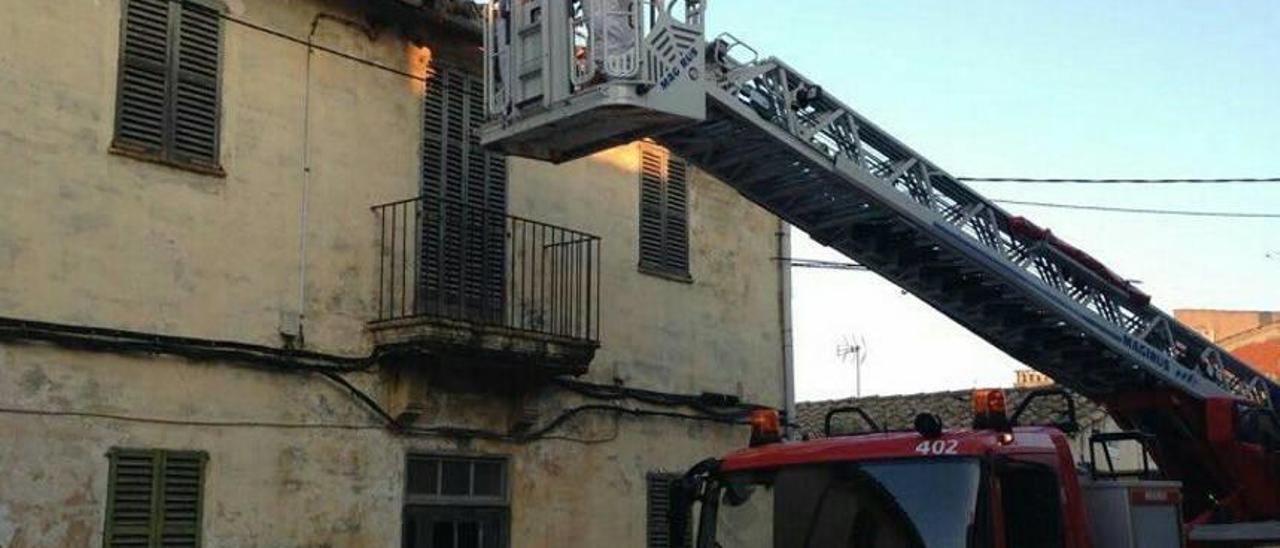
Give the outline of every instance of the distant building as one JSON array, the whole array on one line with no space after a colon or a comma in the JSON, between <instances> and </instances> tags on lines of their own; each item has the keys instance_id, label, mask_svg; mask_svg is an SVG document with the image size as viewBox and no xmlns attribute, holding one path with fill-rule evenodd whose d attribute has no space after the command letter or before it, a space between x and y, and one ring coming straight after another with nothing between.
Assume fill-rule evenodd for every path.
<instances>
[{"instance_id":1,"label":"distant building","mask_svg":"<svg viewBox=\"0 0 1280 548\"><path fill-rule=\"evenodd\" d=\"M1184 309L1174 311L1175 317L1245 362L1274 379L1280 379L1280 311L1241 311Z\"/></svg>"},{"instance_id":2,"label":"distant building","mask_svg":"<svg viewBox=\"0 0 1280 548\"><path fill-rule=\"evenodd\" d=\"M1015 372L1016 377L1014 385L1015 388L1032 388L1051 386L1055 381L1051 378L1043 373L1030 369L1022 369Z\"/></svg>"}]
</instances>

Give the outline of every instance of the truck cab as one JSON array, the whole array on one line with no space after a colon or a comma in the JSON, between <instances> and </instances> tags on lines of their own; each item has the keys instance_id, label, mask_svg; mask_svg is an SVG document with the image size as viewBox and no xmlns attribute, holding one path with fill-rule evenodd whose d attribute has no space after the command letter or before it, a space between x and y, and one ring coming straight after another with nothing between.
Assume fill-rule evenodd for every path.
<instances>
[{"instance_id":1,"label":"truck cab","mask_svg":"<svg viewBox=\"0 0 1280 548\"><path fill-rule=\"evenodd\" d=\"M995 548L1182 547L1178 483L1140 477L1114 478L1076 467L1068 437L1057 426L1015 426L1003 419L1003 399L988 391L984 399L1001 410L981 409L973 427L943 429L935 416L922 412L914 430L889 432L878 429L800 442L768 442L767 434L754 434L755 446L697 466L686 482L686 498L698 511L695 536L699 548Z\"/></svg>"}]
</instances>

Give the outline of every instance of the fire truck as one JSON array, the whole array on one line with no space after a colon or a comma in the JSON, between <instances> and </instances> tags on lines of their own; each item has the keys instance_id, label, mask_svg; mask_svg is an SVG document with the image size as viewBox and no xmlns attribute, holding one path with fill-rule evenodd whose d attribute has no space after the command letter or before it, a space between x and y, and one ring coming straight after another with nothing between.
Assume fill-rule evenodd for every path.
<instances>
[{"instance_id":1,"label":"fire truck","mask_svg":"<svg viewBox=\"0 0 1280 548\"><path fill-rule=\"evenodd\" d=\"M694 466L674 491L673 546L695 543L700 548L928 547L1063 548L1254 546L1280 540L1280 423L1276 408L1279 386L1152 305L1150 297L1094 258L1023 217L1011 215L779 59L764 56L732 35L705 36L706 0L497 0L485 5L486 146L513 155L559 163L642 138L654 140L780 218L901 287L987 341L1075 393L1100 403L1125 432L1094 440L1104 448L1123 440L1140 443L1156 466L1125 475L1098 463L1078 468L1061 425L1023 425L998 391L975 392L973 424L946 425L923 409L910 431L886 432L860 409L843 410L867 426L809 441L784 441L778 413L766 409L752 413L752 447Z\"/></svg>"}]
</instances>

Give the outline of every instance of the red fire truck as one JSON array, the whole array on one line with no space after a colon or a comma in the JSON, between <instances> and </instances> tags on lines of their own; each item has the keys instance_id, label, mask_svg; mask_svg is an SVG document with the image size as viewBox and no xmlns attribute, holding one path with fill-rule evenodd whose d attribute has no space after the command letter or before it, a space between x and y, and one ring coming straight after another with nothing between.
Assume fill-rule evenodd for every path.
<instances>
[{"instance_id":1,"label":"red fire truck","mask_svg":"<svg viewBox=\"0 0 1280 548\"><path fill-rule=\"evenodd\" d=\"M928 411L917 416L912 431L882 431L872 418L856 407L833 410L827 417L827 438L798 442L782 442L777 412L763 409L752 415L752 447L695 466L673 493L682 502L673 513L673 538L695 540L700 548L769 547L1007 547L1052 548L1183 547L1189 534L1194 545L1247 546L1276 539L1275 523L1241 521L1244 516L1267 518L1268 514L1245 514L1254 508L1238 503L1234 517L1213 525L1228 515L1221 506L1203 507L1204 500L1185 500L1181 483L1162 476L1143 458L1140 467L1123 471L1112 466L1111 443L1126 441L1143 445L1147 436L1136 431L1093 435L1088 465L1077 466L1067 435L1076 425L1069 394L1060 389L1030 394L1012 415L1007 415L1001 390L974 391L974 424L947 429ZM1068 404L1062 421L1051 425L1019 426L1018 418L1041 397L1059 398ZM1241 497L1264 497L1263 504L1274 504L1274 477L1249 477L1251 468L1241 470ZM1230 419L1209 426L1236 454L1261 449L1238 443ZM851 413L866 421L859 432L832 432L832 419L836 413ZM696 505L701 517L695 525L683 521ZM1223 409L1222 420L1231 417L1232 400L1222 400Z\"/></svg>"},{"instance_id":2,"label":"red fire truck","mask_svg":"<svg viewBox=\"0 0 1280 548\"><path fill-rule=\"evenodd\" d=\"M640 138L651 138L780 218L908 291L985 340L1078 394L1100 403L1127 432L1117 436L1143 445L1158 469L1124 477L1098 466L1077 470L1060 427L1017 425L1020 413L1007 415L999 392L978 392L973 427L947 429L924 409L911 432L870 431L801 442L781 442L778 416L764 411L753 416L754 447L700 464L688 473L680 498L697 510L696 527L677 527L674 533L692 532L699 548L936 547L1074 548L1161 547L1215 543L1250 545L1280 540L1280 387L1151 304L1151 298L1085 252L984 197L777 58L765 57L731 35L705 37L706 0L496 0L487 4L485 94L489 118L482 144L518 156L561 163Z\"/></svg>"}]
</instances>

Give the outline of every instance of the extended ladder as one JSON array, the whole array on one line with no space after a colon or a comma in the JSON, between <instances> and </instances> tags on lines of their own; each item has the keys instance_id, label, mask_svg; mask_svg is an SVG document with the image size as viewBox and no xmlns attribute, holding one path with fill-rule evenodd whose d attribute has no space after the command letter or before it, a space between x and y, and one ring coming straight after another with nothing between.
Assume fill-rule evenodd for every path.
<instances>
[{"instance_id":1,"label":"extended ladder","mask_svg":"<svg viewBox=\"0 0 1280 548\"><path fill-rule=\"evenodd\" d=\"M1150 304L1150 299L1088 256L1020 217L1015 217L966 186L778 60L737 63L718 53L709 69L716 77L707 90L709 109L706 121L656 136L659 141L824 244L838 250L913 293L1011 355L1087 396L1101 397L1162 383L1201 398L1231 394L1245 400L1270 406L1280 387ZM732 45L721 40L712 47L722 52Z\"/></svg>"}]
</instances>

